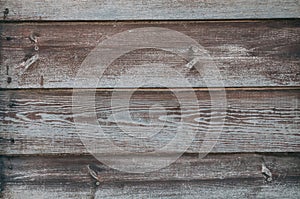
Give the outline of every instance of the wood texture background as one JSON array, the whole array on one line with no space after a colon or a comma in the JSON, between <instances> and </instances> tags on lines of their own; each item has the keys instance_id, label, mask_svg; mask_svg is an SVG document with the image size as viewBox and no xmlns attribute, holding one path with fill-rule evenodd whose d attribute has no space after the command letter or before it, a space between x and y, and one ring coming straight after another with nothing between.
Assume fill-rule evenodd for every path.
<instances>
[{"instance_id":1,"label":"wood texture background","mask_svg":"<svg viewBox=\"0 0 300 199\"><path fill-rule=\"evenodd\" d=\"M300 159L299 120L300 76L300 4L298 0L233 0L219 1L215 0L175 1L143 0L139 1L125 0L110 1L48 0L0 0L1 17L0 28L0 199L55 198L293 198L300 199ZM143 143L126 142L112 118L116 114L122 115L123 107L111 106L111 96L113 92L118 94L118 100L122 100L133 88L140 85L133 82L113 89L119 75L140 82L160 77L171 82L168 86L176 89L190 106L182 110L178 101L170 90L157 86L139 89L131 98L131 115L134 121L123 121L122 127L146 126L152 121L158 126L163 126L167 136L159 140L166 142L176 132L174 128L182 116L185 128L192 129L196 126L200 129L189 149L175 163L158 171L144 174L130 174L111 169L90 155L79 138L85 130L75 128L74 119L75 115L72 111L72 88L78 88L83 93L96 86L96 108L98 120L108 134L117 135L117 144L131 148L153 147L153 143L147 140ZM108 67L99 85L93 86L76 82L75 78L80 65L90 52L101 42L120 32L143 27L163 27L186 34L205 48L220 70L222 85L218 84L213 92L220 93L220 87L225 86L227 108L211 109L211 101L207 87L200 73L195 70L184 67L189 61L172 53L158 49L139 49L121 56ZM203 132L207 129L212 115L216 117L225 117L223 131L211 153L203 159L199 158L199 147L202 143ZM190 84L184 86L177 76L164 70L168 65L185 77ZM153 72L132 73L130 69L135 68L140 69L145 66L152 66ZM158 107L149 112L149 107L157 103L166 108L165 112ZM190 86L194 87L198 102L192 101ZM24 65L38 55L38 60L25 69ZM117 42L110 49L123 48ZM88 165L96 174L97 181L91 174ZM169 154L176 152L177 148L170 148ZM83 107L77 107L86 115ZM183 49L186 54L191 49ZM101 142L106 140L96 137ZM124 47L130 43L123 42Z\"/></svg>"},{"instance_id":2,"label":"wood texture background","mask_svg":"<svg viewBox=\"0 0 300 199\"><path fill-rule=\"evenodd\" d=\"M2 194L6 198L39 197L88 198L92 197L99 198L131 198L135 196L157 198L176 198L180 197L197 198L201 197L210 198L246 197L262 198L269 197L279 197L296 198L300 195L298 191L299 187L298 177L300 170L299 166L300 162L299 155L277 154L246 154L242 154L220 155L222 154L209 155L203 159L198 159L196 155L183 156L170 166L154 173L142 174L127 174L113 170L101 164L91 156L56 156L34 157L8 157L2 158L2 163L6 169L4 182L6 189ZM274 181L271 183L266 183L265 178L261 171L263 163L274 173L272 177ZM93 166L98 176L101 180L101 185L97 186L96 181L90 177L87 165Z\"/></svg>"}]
</instances>

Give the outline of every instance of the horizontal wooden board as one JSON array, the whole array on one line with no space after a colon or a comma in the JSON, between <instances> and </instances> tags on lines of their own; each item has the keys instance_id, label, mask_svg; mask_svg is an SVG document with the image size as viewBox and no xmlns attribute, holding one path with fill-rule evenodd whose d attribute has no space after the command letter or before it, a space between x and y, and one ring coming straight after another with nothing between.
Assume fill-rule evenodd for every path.
<instances>
[{"instance_id":1,"label":"horizontal wooden board","mask_svg":"<svg viewBox=\"0 0 300 199\"><path fill-rule=\"evenodd\" d=\"M197 129L195 138L188 149L188 153L198 153L203 142L205 135L213 135L206 133L212 118L226 118L221 132L221 123L214 123L212 132L221 133L219 137L209 136L204 139L209 143L217 142L211 152L300 152L299 127L299 106L300 90L246 91L238 90L226 92L227 109L225 110L221 107L212 107L210 95L207 91L195 91L197 101L193 100L194 91L178 91L174 94L170 91L151 91L143 90L134 92L131 98L129 107L132 120L122 116L127 107L122 100L128 97L129 91L97 90L95 100L97 117L102 129L108 134L118 147L129 147L125 150L137 150L158 148L169 142L177 131L176 126L183 124L184 129L193 131ZM0 102L1 154L55 154L68 153L77 154L88 153L80 138L85 139L97 140L100 148L110 154L105 145L107 138L97 134L85 134L87 128L76 128L73 118L81 115L89 117L90 109L85 106L89 104L89 100L76 106L83 113L73 114L72 109L72 90L59 89L55 90L35 90L1 90L0 95ZM132 131L125 128L143 128L142 133L137 131L134 137L144 136L146 140L142 142L131 137L127 137L126 133ZM153 139L148 139L148 134L154 128L156 133L157 126L161 128ZM119 103L111 104L112 95ZM171 147L169 152L174 153L178 147ZM88 92L83 89L82 93L84 97ZM213 96L217 96L220 92L216 91Z\"/></svg>"},{"instance_id":2,"label":"horizontal wooden board","mask_svg":"<svg viewBox=\"0 0 300 199\"><path fill-rule=\"evenodd\" d=\"M1 34L0 51L0 88L87 88L96 87L100 88L127 87L243 87L300 86L299 66L300 62L299 56L300 48L300 20L228 21L224 22L220 21L198 22L189 21L165 22L93 22L85 23L81 22L45 23L6 23L0 25ZM94 48L104 41L110 41L110 45L93 52L96 53L104 49L116 52L136 44L132 44L132 39L117 41L107 40L117 33L125 31L129 34L135 28L149 28L144 34L157 35L156 45L164 44L173 45L172 49L188 56L183 58L176 53L160 49L148 48L133 50L119 57L110 64L101 76L98 69L86 67L84 72L101 77L101 81L97 84L89 78L89 84L76 79L80 66ZM193 46L189 47L179 38L161 36L171 30L179 34L183 33L193 39L204 47L207 56L199 59L199 63L205 65L213 62L220 74L218 81L216 72L200 72L187 63L193 63ZM145 84L150 80L157 84ZM118 85L120 79L126 81ZM157 32L158 28L166 28ZM148 41L146 37L143 41ZM34 47L38 47L37 52Z\"/></svg>"},{"instance_id":3,"label":"horizontal wooden board","mask_svg":"<svg viewBox=\"0 0 300 199\"><path fill-rule=\"evenodd\" d=\"M169 20L192 19L237 19L260 18L296 18L300 17L299 12L300 6L298 0L272 0L264 1L254 0L250 1L244 0L229 0L225 1L211 0L196 0L192 1L186 0L176 1L166 0L162 1L158 0L140 0L142 1L124 0L111 1L103 0L96 1L90 0L81 1L65 0L66 1L52 0L45 1L39 0L1 0L1 9L9 8L9 12L2 17L6 20Z\"/></svg>"},{"instance_id":4,"label":"horizontal wooden board","mask_svg":"<svg viewBox=\"0 0 300 199\"><path fill-rule=\"evenodd\" d=\"M250 180L229 181L195 182L185 181L187 182L157 183L151 183L141 184L137 183L125 184L120 190L120 186L116 185L112 187L100 187L95 194L95 198L132 198L132 196L136 197L163 198L171 199L180 198L194 199L201 198L238 198L242 197L247 198L288 198L295 199L299 198L299 180L290 179L272 184L266 184L259 180Z\"/></svg>"},{"instance_id":5,"label":"horizontal wooden board","mask_svg":"<svg viewBox=\"0 0 300 199\"><path fill-rule=\"evenodd\" d=\"M71 187L67 185L54 186L32 185L8 185L3 192L3 197L7 199L41 198L52 199L63 198L70 199L77 198L88 199L92 198L99 199L105 199L154 198L160 199L163 198L172 199L185 198L189 199L206 198L210 199L225 198L238 198L242 197L247 198L258 198L262 199L267 198L274 198L279 199L283 198L296 199L300 198L299 190L300 186L298 180L293 179L289 179L275 183L266 184L260 180L247 180L231 181L223 181L201 182L203 181L193 182L188 181L182 182L176 182L138 183L114 184L101 186L95 190L90 188L82 187Z\"/></svg>"},{"instance_id":6,"label":"horizontal wooden board","mask_svg":"<svg viewBox=\"0 0 300 199\"><path fill-rule=\"evenodd\" d=\"M149 173L141 174L135 174L125 173L111 169L97 161L91 156L46 156L10 157L1 157L3 168L2 186L4 198L26 198L30 196L43 196L43 198L53 198L59 196L66 198L77 196L81 198L111 198L142 197L151 196L155 198L163 197L172 198L184 197L211 196L218 199L220 195L239 197L242 195L246 197L256 197L254 198L277 196L284 194L285 198L292 198L298 195L300 168L300 159L298 154L275 153L271 154L218 154L210 155L200 160L197 155L184 155L174 163L167 167L160 170ZM92 165L100 179L99 186L95 186L97 181L91 176L86 166ZM262 172L263 164L272 174L272 180L268 183Z\"/></svg>"}]
</instances>

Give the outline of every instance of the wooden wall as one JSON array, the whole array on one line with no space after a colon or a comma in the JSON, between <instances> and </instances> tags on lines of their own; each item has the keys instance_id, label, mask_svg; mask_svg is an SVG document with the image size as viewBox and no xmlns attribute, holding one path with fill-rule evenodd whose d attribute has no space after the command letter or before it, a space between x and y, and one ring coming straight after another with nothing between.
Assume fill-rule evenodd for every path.
<instances>
[{"instance_id":1,"label":"wooden wall","mask_svg":"<svg viewBox=\"0 0 300 199\"><path fill-rule=\"evenodd\" d=\"M0 0L0 7L2 15L0 29L0 197L5 198L271 198L300 198L300 135L299 131L300 67L300 2L296 0L222 0L181 0L175 1L143 0L139 1L127 0L106 1L80 0ZM119 132L115 125L109 118L112 109L119 111L126 107L111 107L110 100L114 91L121 100L133 90L139 82L157 78L157 75L172 82L172 86L190 106L180 114L178 102L169 89L156 86L141 88L131 97L136 109L131 113L145 123L150 120L148 113L149 106L159 103L166 107L167 112L154 107L157 117L155 121L157 125L163 125L168 132L174 133L173 125L179 125L176 115L188 119L183 127L188 129L199 125L199 133L184 154L170 166L154 172L142 174L134 174L114 170L97 160L87 151L79 136L84 131L75 127L72 108L73 87L84 93L92 88L96 89L96 109L98 118L106 124L110 123L106 132L113 134ZM219 68L221 85L217 84L213 89L217 94L222 91L221 87L225 88L227 104L225 109L211 110L210 90L197 70L181 67L189 62L170 52L157 49L139 49L125 54L114 61L104 73L101 83L97 87L75 82L75 78L81 64L92 50L101 42L120 32L145 27L167 28L187 35L203 46ZM207 141L217 142L211 152L204 158L199 158L198 153L203 140L201 132L208 128L211 114L225 117L224 126L219 138L211 138ZM177 81L178 77L163 70L167 65L179 71L189 81L188 85ZM127 69L149 65L160 72L124 73ZM136 79L125 85L115 86L115 78L119 75L124 75L129 79ZM197 100L192 102L190 85L194 89ZM126 120L122 125L126 128L136 124ZM164 123L159 116L167 117L173 123ZM106 139L97 137L102 148ZM176 152L176 147L170 147L168 153ZM89 73L95 73L94 69L86 68ZM112 45L111 50L119 50ZM107 148L107 156L112 152Z\"/></svg>"}]
</instances>

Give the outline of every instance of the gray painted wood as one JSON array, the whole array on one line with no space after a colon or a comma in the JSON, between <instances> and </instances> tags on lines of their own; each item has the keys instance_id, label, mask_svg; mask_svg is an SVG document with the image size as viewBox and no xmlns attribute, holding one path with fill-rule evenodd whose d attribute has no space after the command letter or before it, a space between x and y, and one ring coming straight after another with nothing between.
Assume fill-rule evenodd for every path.
<instances>
[{"instance_id":1,"label":"gray painted wood","mask_svg":"<svg viewBox=\"0 0 300 199\"><path fill-rule=\"evenodd\" d=\"M171 165L160 170L144 174L135 174L125 173L111 169L97 161L91 156L50 156L2 157L4 173L3 184L3 193L4 198L31 198L35 196L39 198L53 198L57 197L68 198L79 196L82 198L124 198L143 197L160 198L158 197L174 198L183 197L198 198L198 196L215 198L242 197L266 198L273 197L296 198L298 195L300 169L299 154L290 154L280 153L278 154L218 154L210 155L200 160L197 155L184 155ZM97 173L100 179L99 186L96 186L96 181L89 173L87 166L92 164L98 169ZM267 182L262 173L262 163L271 171L273 177L271 182Z\"/></svg>"},{"instance_id":2,"label":"gray painted wood","mask_svg":"<svg viewBox=\"0 0 300 199\"><path fill-rule=\"evenodd\" d=\"M1 31L0 84L0 88L61 88L122 87L148 87L144 83L151 79L168 87L205 87L209 86L220 87L260 87L283 86L300 86L300 77L299 73L300 29L299 20L280 20L276 21L254 21L214 22L124 22L116 23L112 22L102 23L97 22L83 23L76 22L72 23L10 23L1 25ZM210 55L220 73L219 81L214 81L215 73L200 73L194 68L190 69L184 66L192 60L182 58L176 54L158 49L146 49L132 51L116 59L105 71L99 84L95 86L94 81L90 84L75 80L76 75L81 64L98 44L117 33L133 29L147 27L159 27L182 32L203 46ZM130 46L131 39L111 43L107 48L111 50L118 50ZM173 43L169 38L162 41L173 45L175 50L183 45L180 41ZM85 71L92 74L100 74L98 69L86 67ZM37 35L38 52L34 50L35 45L30 37ZM129 81L125 84L116 85L121 76ZM39 56L38 60L26 68L30 61L35 59ZM186 54L190 55L190 48L181 50ZM210 62L204 58L198 62L204 64ZM161 87L161 85L150 85L150 87ZM203 79L203 74L207 74L205 77L208 83ZM168 67L172 68L174 72L169 72ZM186 84L182 79L189 81Z\"/></svg>"},{"instance_id":3,"label":"gray painted wood","mask_svg":"<svg viewBox=\"0 0 300 199\"><path fill-rule=\"evenodd\" d=\"M123 0L109 1L105 0L95 1L94 0L80 1L64 0L66 1L54 0L43 1L41 0L1 0L1 9L9 8L9 12L4 18L7 20L173 20L190 19L194 20L203 19L234 19L289 18L299 18L299 12L300 6L298 0L268 0L264 1L254 0L250 1L244 0L229 0L225 1L211 0L202 0L190 1L186 0L176 1L166 0L162 1L158 0L143 0L139 1L127 0Z\"/></svg>"},{"instance_id":4,"label":"gray painted wood","mask_svg":"<svg viewBox=\"0 0 300 199\"><path fill-rule=\"evenodd\" d=\"M131 99L131 116L134 121L120 119L118 123L112 118L124 112L125 106L111 105L112 90L97 90L96 95L96 108L98 119L105 132L112 136L118 146L127 146L130 150L146 147L157 147L156 142L145 139L143 143L132 141L126 142L127 137L121 132L117 124L123 128L132 128L142 125L146 126L152 122L156 125L162 125L164 134L157 134L161 137L160 141L166 142L177 130L172 127L178 125L182 115L185 129L192 129L196 126L199 130L195 139L187 151L193 153L198 152L207 129L210 124L209 119L212 113L216 118L226 116L223 130L212 152L299 152L299 102L300 94L299 90L251 91L235 90L227 90L227 111L217 108L212 110L210 104L210 97L208 91L195 91L198 101L192 101L192 94L189 90L179 92L180 99L191 106L180 111L180 104L170 91L144 90L135 92ZM84 140L90 137L84 134L85 128L75 128L72 110L72 90L57 89L59 90L5 90L0 92L1 142L0 154L57 154L64 153L81 154L87 152L80 139L79 134ZM113 94L118 96L119 101L128 95L129 91L123 91L119 90ZM88 101L79 106L83 117L90 114L84 106ZM97 135L97 139L101 148L101 143L106 141ZM210 137L209 141L216 141L216 138ZM149 107L154 108L149 116ZM174 152L177 148L171 148L170 153ZM217 130L221 123L215 126ZM93 134L89 139L94 139ZM84 96L86 91L82 90ZM165 107L165 112L161 107Z\"/></svg>"}]
</instances>

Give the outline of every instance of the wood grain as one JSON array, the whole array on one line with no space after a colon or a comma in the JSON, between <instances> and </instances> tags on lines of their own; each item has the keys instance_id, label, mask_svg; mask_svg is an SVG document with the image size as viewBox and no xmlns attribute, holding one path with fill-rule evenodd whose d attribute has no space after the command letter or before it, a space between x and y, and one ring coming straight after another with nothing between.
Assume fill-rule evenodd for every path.
<instances>
[{"instance_id":1,"label":"wood grain","mask_svg":"<svg viewBox=\"0 0 300 199\"><path fill-rule=\"evenodd\" d=\"M90 0L82 1L64 0L66 1L52 0L45 1L39 0L1 0L1 9L8 8L10 12L3 18L6 20L156 20L207 19L229 19L270 18L299 18L299 12L300 6L298 0L272 0L264 1L254 0L250 1L244 0L229 0L225 1L211 0L200 0L190 1L186 0L176 1L167 0L163 1L155 0L143 0L139 1L127 0L120 0L112 1L102 0L96 1Z\"/></svg>"},{"instance_id":2,"label":"wood grain","mask_svg":"<svg viewBox=\"0 0 300 199\"><path fill-rule=\"evenodd\" d=\"M92 198L99 199L105 198L106 199L153 198L161 199L162 198L172 199L185 198L189 199L206 198L210 199L223 198L238 198L242 197L247 198L258 198L262 199L267 198L281 199L282 198L297 199L300 197L299 192L299 181L294 179L289 179L275 183L267 184L259 180L247 180L230 181L232 180L205 182L200 181L196 182L187 181L183 182L176 182L138 183L114 184L101 186L94 191L95 189L77 186L76 189L67 185L54 186L32 185L9 185L3 192L4 197L8 199L19 199L42 198L52 199L61 198L71 199L76 198L88 199Z\"/></svg>"},{"instance_id":3,"label":"wood grain","mask_svg":"<svg viewBox=\"0 0 300 199\"><path fill-rule=\"evenodd\" d=\"M3 192L4 198L14 198L34 196L41 195L47 198L53 198L59 196L68 198L72 196L79 195L84 198L94 196L97 198L112 198L146 196L174 198L185 196L189 197L204 196L213 194L212 197L219 196L223 194L230 196L235 196L239 195L256 197L277 196L283 194L287 194L292 197L298 195L300 168L300 159L298 154L272 153L274 154L218 154L210 155L200 160L197 155L185 155L180 158L174 163L163 169L149 173L143 174L133 174L120 172L103 165L97 161L91 156L46 156L10 157L2 157L4 164L4 172L5 176L3 180L5 185ZM97 173L101 179L99 187L95 186L96 181L90 176L87 166L92 164L98 169ZM267 183L265 178L261 172L263 163L272 173L273 178L271 182Z\"/></svg>"},{"instance_id":4,"label":"wood grain","mask_svg":"<svg viewBox=\"0 0 300 199\"><path fill-rule=\"evenodd\" d=\"M195 93L198 101L192 101L193 91L181 91L176 94L184 103L190 105L183 109L174 93L170 91L147 91L143 90L134 92L130 101L130 112L132 120L121 117L126 108L122 103L111 105L111 96L114 94L120 102L128 95L129 91L119 91L115 92L102 90L97 90L95 99L96 111L98 120L103 129L119 147L129 147L125 150L151 150L155 147L160 147L169 141L177 131L175 127L183 122L184 128L188 130L199 129L195 138L187 152L197 153L207 130L210 125L211 116L218 118L226 117L220 138L215 137L205 138L211 142L218 141L212 151L213 152L299 152L300 148L299 141L299 102L300 94L299 90L251 91L226 91L227 111L219 107L212 108L209 92L203 91L196 91ZM86 128L76 128L73 117L87 116L92 112L87 112L85 103L78 107L83 113L75 116L72 111L72 90L43 90L6 90L0 92L1 142L0 154L59 154L64 153L81 154L87 152L79 137L86 139L98 140L100 148L107 141L99 135L84 135ZM159 128L159 133L152 139L146 139L142 142L124 134L122 129L135 128L147 128L140 134L134 134L137 138L141 136L148 136L149 130ZM221 122L217 123L215 132L219 132ZM171 148L170 153L176 152L176 148ZM85 95L87 91L83 89L81 94Z\"/></svg>"},{"instance_id":5,"label":"wood grain","mask_svg":"<svg viewBox=\"0 0 300 199\"><path fill-rule=\"evenodd\" d=\"M200 198L238 198L242 197L247 198L295 198L295 199L299 198L299 181L291 179L286 181L280 181L275 184L265 184L259 180L248 180L228 181L196 182L187 181L185 182L156 183L149 183L141 184L135 183L125 184L120 190L120 185L100 187L95 194L95 198L119 198L117 199L134 197L163 198L172 199L179 198L195 199Z\"/></svg>"},{"instance_id":6,"label":"wood grain","mask_svg":"<svg viewBox=\"0 0 300 199\"><path fill-rule=\"evenodd\" d=\"M75 78L81 64L92 50L101 42L111 37L117 33L137 28L156 27L165 28L183 33L190 37L204 47L211 57L210 62L214 62L220 73L220 81L215 83L211 87L261 87L284 86L300 86L299 66L300 62L299 56L300 48L300 27L299 20L262 20L258 21L230 21L225 22L217 21L201 22L185 21L163 22L93 22L85 23L81 22L25 23L6 23L0 25L2 34L1 38L0 57L1 68L0 73L0 88L86 88L97 87L101 88L124 87L159 87L163 85L143 85L149 80L154 80L158 83L164 82L166 87L209 87L205 79L213 83L215 76L210 73L204 77L202 72L198 72L195 68L190 69L184 66L190 61L170 52L159 49L141 49L132 51L121 56L108 66L101 77L97 69L86 67L87 73L98 75L101 79L98 85L82 83ZM127 48L131 41L125 40L121 42L117 41L106 48L112 50ZM116 85L120 78L131 80L121 85ZM39 50L35 51L35 45L30 37L36 37ZM40 56L35 62L27 68L24 66L37 57L33 56ZM179 47L183 44L179 40L173 44ZM185 54L190 54L190 49L181 49ZM204 64L209 61L204 58L199 61ZM172 68L175 72L168 72L167 67Z\"/></svg>"},{"instance_id":7,"label":"wood grain","mask_svg":"<svg viewBox=\"0 0 300 199\"><path fill-rule=\"evenodd\" d=\"M300 141L299 137L300 61L300 4L298 0L277 0L257 1L235 0L219 1L215 0L171 1L148 0L84 1L64 0L0 0L0 112L0 198L14 199L51 198L220 198L300 198ZM180 146L189 141L189 132L197 133L185 153L169 166L150 173L125 173L111 168L104 164L106 157L110 157L123 168L132 168L129 159L137 159L133 153L151 152L163 147L179 135L184 135L176 146L171 144L159 157L153 158L151 163L142 161L138 166L149 167L180 151ZM149 46L123 53L107 66L101 78L97 64L106 58L101 52L124 52L142 41L150 42ZM117 33L127 32L131 33L146 27L146 35L157 35L152 38L141 35L111 41ZM196 46L186 44L182 37L176 37L182 33L191 38L204 49L204 57ZM98 146L98 160L90 154L87 145ZM88 82L76 80L79 71L88 74ZM113 147L107 147L108 142L127 152L123 154L114 153ZM91 65L86 61L92 52L95 56ZM92 133L99 125L105 134ZM97 127L90 122L94 110ZM197 72L194 61L199 61L201 68ZM96 87L95 97L85 98L92 92ZM220 81L216 81L216 72L220 72ZM226 101L221 91L225 86ZM200 148L206 143L213 148ZM180 34L167 35L169 30ZM130 100L127 108L125 99L129 96ZM218 71L211 70L212 64L217 67ZM72 96L76 91L82 98ZM204 152L210 152L206 157L202 158ZM163 50L156 46L167 46Z\"/></svg>"}]
</instances>

